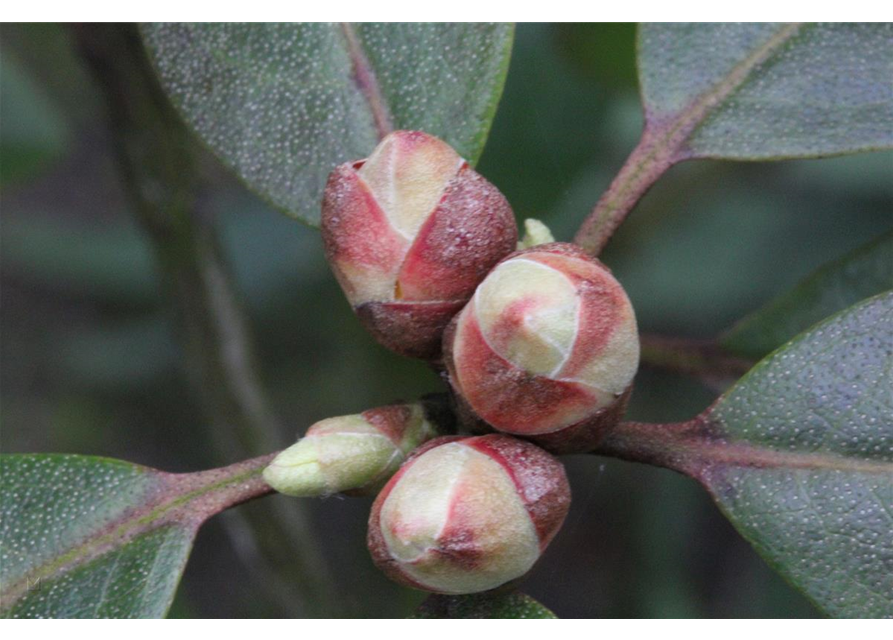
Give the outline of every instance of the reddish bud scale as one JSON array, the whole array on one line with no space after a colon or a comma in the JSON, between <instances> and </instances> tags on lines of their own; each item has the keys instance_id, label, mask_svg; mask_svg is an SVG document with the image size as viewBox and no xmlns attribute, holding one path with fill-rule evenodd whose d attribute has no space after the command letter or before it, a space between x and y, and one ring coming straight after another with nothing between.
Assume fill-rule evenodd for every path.
<instances>
[{"instance_id":1,"label":"reddish bud scale","mask_svg":"<svg viewBox=\"0 0 893 640\"><path fill-rule=\"evenodd\" d=\"M392 441L395 446L400 447L406 434L406 428L414 416L415 405L400 404L374 408L365 411L360 414L363 419ZM313 427L308 431L312 431Z\"/></svg>"},{"instance_id":2,"label":"reddish bud scale","mask_svg":"<svg viewBox=\"0 0 893 640\"><path fill-rule=\"evenodd\" d=\"M495 434L486 436L437 438L419 447L383 489L374 503L370 518L368 544L374 561L392 579L415 588L447 594L469 593L489 590L516 579L528 571L561 526L569 508L570 492L563 466L549 454L533 445L504 435Z\"/></svg>"},{"instance_id":3,"label":"reddish bud scale","mask_svg":"<svg viewBox=\"0 0 893 640\"><path fill-rule=\"evenodd\" d=\"M444 335L445 362L451 383L465 414L475 416L498 430L531 439L551 451L561 453L587 450L595 445L623 415L638 362L639 348L634 312L626 294L604 265L589 257L573 244L551 243L511 254L497 265L479 286L475 295L451 323Z\"/></svg>"},{"instance_id":4,"label":"reddish bud scale","mask_svg":"<svg viewBox=\"0 0 893 640\"><path fill-rule=\"evenodd\" d=\"M322 233L328 259L344 292L366 328L385 346L404 355L429 359L439 357L443 328L467 301L476 286L496 262L514 249L518 235L511 207L499 191L477 173L445 143L422 132L398 131L387 136L366 160L342 164L331 173L325 190L322 208Z\"/></svg>"},{"instance_id":5,"label":"reddish bud scale","mask_svg":"<svg viewBox=\"0 0 893 640\"><path fill-rule=\"evenodd\" d=\"M514 482L523 503L536 529L540 544L540 549L544 550L558 531L566 515L570 499L569 488L564 477L564 469L556 460L540 449L514 438L494 435L469 438L466 444L488 455L501 464Z\"/></svg>"}]
</instances>

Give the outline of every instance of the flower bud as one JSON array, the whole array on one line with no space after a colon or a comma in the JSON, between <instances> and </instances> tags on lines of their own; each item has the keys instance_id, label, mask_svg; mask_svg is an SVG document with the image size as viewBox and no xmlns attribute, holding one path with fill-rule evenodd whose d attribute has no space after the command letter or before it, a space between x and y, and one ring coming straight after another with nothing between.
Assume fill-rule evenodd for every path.
<instances>
[{"instance_id":1,"label":"flower bud","mask_svg":"<svg viewBox=\"0 0 893 640\"><path fill-rule=\"evenodd\" d=\"M403 355L430 359L439 356L443 329L465 303L491 267L516 247L517 230L512 210L502 194L468 165L449 145L423 132L397 131L385 137L367 159L338 166L329 177L322 204L322 231L327 257L340 285L365 327L385 346Z\"/></svg>"},{"instance_id":2,"label":"flower bud","mask_svg":"<svg viewBox=\"0 0 893 640\"><path fill-rule=\"evenodd\" d=\"M554 243L555 240L549 228L542 222L536 219L530 218L524 220L524 227L525 233L517 245L517 250L524 250L541 244Z\"/></svg>"},{"instance_id":3,"label":"flower bud","mask_svg":"<svg viewBox=\"0 0 893 640\"><path fill-rule=\"evenodd\" d=\"M444 594L463 594L490 590L522 576L531 568L562 524L570 505L570 491L564 469L558 460L534 445L499 433L485 436L469 437L455 436L438 438L424 445L405 463L377 497L370 517L368 541L373 561L394 580L412 587Z\"/></svg>"},{"instance_id":4,"label":"flower bud","mask_svg":"<svg viewBox=\"0 0 893 640\"><path fill-rule=\"evenodd\" d=\"M639 341L634 313L627 295L607 268L572 244L555 243L537 246L508 256L487 275L470 301L445 332L445 362L452 386L465 410L500 431L528 438L556 454L589 450L621 419L639 361Z\"/></svg>"},{"instance_id":5,"label":"flower bud","mask_svg":"<svg viewBox=\"0 0 893 640\"><path fill-rule=\"evenodd\" d=\"M279 454L263 472L264 480L280 493L301 497L326 496L338 492L353 495L365 495L376 492L397 470L408 454L420 444L436 435L436 430L427 418L422 403L384 406L357 414L326 419L312 425L302 439Z\"/></svg>"}]
</instances>

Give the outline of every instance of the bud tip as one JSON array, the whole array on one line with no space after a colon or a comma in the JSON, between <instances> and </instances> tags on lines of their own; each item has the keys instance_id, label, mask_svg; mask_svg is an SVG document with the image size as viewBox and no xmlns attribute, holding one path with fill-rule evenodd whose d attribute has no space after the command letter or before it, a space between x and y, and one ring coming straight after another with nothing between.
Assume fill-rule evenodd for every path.
<instances>
[{"instance_id":1,"label":"bud tip","mask_svg":"<svg viewBox=\"0 0 893 640\"><path fill-rule=\"evenodd\" d=\"M518 242L517 249L521 250L527 249L537 245L556 242L549 228L542 222L536 219L528 218L524 221L525 236Z\"/></svg>"},{"instance_id":2,"label":"bud tip","mask_svg":"<svg viewBox=\"0 0 893 640\"><path fill-rule=\"evenodd\" d=\"M313 439L304 438L281 452L274 459L263 471L263 478L272 488L281 493L297 497L308 497L324 495L329 492L325 477L318 461L318 456Z\"/></svg>"}]
</instances>

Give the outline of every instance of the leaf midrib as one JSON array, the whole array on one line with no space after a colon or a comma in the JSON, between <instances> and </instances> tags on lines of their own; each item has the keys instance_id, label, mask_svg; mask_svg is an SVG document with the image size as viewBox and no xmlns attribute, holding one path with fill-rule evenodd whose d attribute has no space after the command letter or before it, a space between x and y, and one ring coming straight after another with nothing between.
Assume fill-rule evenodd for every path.
<instances>
[{"instance_id":1,"label":"leaf midrib","mask_svg":"<svg viewBox=\"0 0 893 640\"><path fill-rule=\"evenodd\" d=\"M680 153L684 145L695 131L717 107L721 106L725 100L745 84L753 70L767 61L790 40L799 34L805 23L788 23L779 29L759 47L753 50L750 55L736 65L720 80L709 89L697 97L664 124L659 124L653 128L657 133L653 151L644 158L645 163L662 152L671 155L674 162L684 158L685 154Z\"/></svg>"},{"instance_id":2,"label":"leaf midrib","mask_svg":"<svg viewBox=\"0 0 893 640\"><path fill-rule=\"evenodd\" d=\"M704 415L687 422L671 424L656 424L633 422L622 422L594 453L664 467L702 480L709 471L725 466L760 469L799 469L882 475L893 477L893 461L864 459L823 451L801 452L780 450L740 440L736 441L716 436L723 432L723 423Z\"/></svg>"},{"instance_id":3,"label":"leaf midrib","mask_svg":"<svg viewBox=\"0 0 893 640\"><path fill-rule=\"evenodd\" d=\"M159 490L175 489L173 495L165 494L121 518L117 523L94 532L78 544L34 567L12 583L0 593L0 613L10 610L27 590L27 586L50 577L59 572L67 572L100 556L117 546L122 546L142 534L171 523L181 525L187 532L194 531L208 517L232 505L226 503L212 507L200 508L179 517L178 510L201 498L212 495L218 490L261 478L262 469L273 456L269 455L249 461L254 467L241 462L237 467L249 466L249 470L201 485L202 476L215 471L190 474L168 474L151 470L145 472L158 475Z\"/></svg>"},{"instance_id":4,"label":"leaf midrib","mask_svg":"<svg viewBox=\"0 0 893 640\"><path fill-rule=\"evenodd\" d=\"M868 460L822 452L803 453L790 451L782 451L743 442L719 443L706 443L702 440L693 448L696 452L692 457L706 464L705 469L713 468L717 465L724 466L818 470L887 475L893 477L893 462L878 460Z\"/></svg>"},{"instance_id":5,"label":"leaf midrib","mask_svg":"<svg viewBox=\"0 0 893 640\"><path fill-rule=\"evenodd\" d=\"M376 126L377 135L380 140L393 131L387 103L383 95L374 70L364 50L361 42L352 23L342 21L340 25L353 71L353 82L366 101Z\"/></svg>"},{"instance_id":6,"label":"leaf midrib","mask_svg":"<svg viewBox=\"0 0 893 640\"><path fill-rule=\"evenodd\" d=\"M718 106L745 83L754 69L768 60L777 51L799 33L805 23L787 23L737 65L718 82L688 103L686 107L661 119L656 117L645 108L645 128L641 140L593 211L576 234L575 241L596 256L625 216L658 178L677 162L694 157L684 152L685 145L692 134Z\"/></svg>"}]
</instances>

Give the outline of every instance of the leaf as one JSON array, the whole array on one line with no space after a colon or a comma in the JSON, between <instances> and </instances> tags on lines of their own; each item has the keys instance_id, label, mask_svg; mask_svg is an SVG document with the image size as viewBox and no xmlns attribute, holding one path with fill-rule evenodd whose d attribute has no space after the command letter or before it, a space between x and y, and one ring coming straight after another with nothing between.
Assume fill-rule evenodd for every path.
<instances>
[{"instance_id":1,"label":"leaf","mask_svg":"<svg viewBox=\"0 0 893 640\"><path fill-rule=\"evenodd\" d=\"M729 519L767 561L829 615L841 617L893 617L893 291L858 304L809 330L758 364L710 409L690 422L671 425L622 423L596 452L672 468L700 480Z\"/></svg>"},{"instance_id":2,"label":"leaf","mask_svg":"<svg viewBox=\"0 0 893 640\"><path fill-rule=\"evenodd\" d=\"M577 233L574 241L596 256L641 197L665 171L679 161L696 158L759 160L815 157L893 148L893 24L779 23L663 23L641 25L639 35L639 76L646 123L641 141Z\"/></svg>"},{"instance_id":3,"label":"leaf","mask_svg":"<svg viewBox=\"0 0 893 640\"><path fill-rule=\"evenodd\" d=\"M772 301L768 305L743 319L721 338L720 343L726 349L740 356L757 359L764 356L813 324L868 297L893 289L893 232L889 232L838 260L825 265L791 290Z\"/></svg>"},{"instance_id":4,"label":"leaf","mask_svg":"<svg viewBox=\"0 0 893 640\"><path fill-rule=\"evenodd\" d=\"M228 507L270 490L259 475L269 456L210 471L190 474L171 474L117 460L85 456L49 454L14 454L0 456L0 607L2 617L23 618L148 618L165 616L172 600L198 528L208 517Z\"/></svg>"},{"instance_id":5,"label":"leaf","mask_svg":"<svg viewBox=\"0 0 893 640\"><path fill-rule=\"evenodd\" d=\"M558 616L529 596L516 591L508 593L493 594L489 593L455 596L433 595L426 599L411 617L416 618L485 619L525 618L530 619L553 619Z\"/></svg>"},{"instance_id":6,"label":"leaf","mask_svg":"<svg viewBox=\"0 0 893 640\"><path fill-rule=\"evenodd\" d=\"M636 24L631 22L601 22L597 23L562 23L551 25L558 31L554 45L562 55L587 76L602 84L606 83L632 89L636 86L635 41Z\"/></svg>"},{"instance_id":7,"label":"leaf","mask_svg":"<svg viewBox=\"0 0 893 640\"><path fill-rule=\"evenodd\" d=\"M214 152L253 189L286 213L314 225L318 224L321 195L328 174L336 164L366 157L383 135L393 129L421 129L445 139L473 164L481 153L503 87L510 54L513 28L503 24L419 24L373 23L303 24L147 24L141 31L163 85L182 115Z\"/></svg>"},{"instance_id":8,"label":"leaf","mask_svg":"<svg viewBox=\"0 0 893 640\"><path fill-rule=\"evenodd\" d=\"M25 208L8 215L4 221L4 245L3 266L32 283L63 291L68 295L84 295L137 306L153 304L158 296L158 285L151 251L138 227L123 216L117 216L102 225L71 225L71 215L64 209L57 215L46 215L47 204L40 210Z\"/></svg>"},{"instance_id":9,"label":"leaf","mask_svg":"<svg viewBox=\"0 0 893 640\"><path fill-rule=\"evenodd\" d=\"M649 122L673 138L679 156L748 159L811 157L893 147L893 24L719 24L644 24L640 31L639 64L643 101Z\"/></svg>"},{"instance_id":10,"label":"leaf","mask_svg":"<svg viewBox=\"0 0 893 640\"><path fill-rule=\"evenodd\" d=\"M727 516L768 561L831 615L846 617L893 617L893 293L887 293L864 302L819 325L760 363L719 401L707 418L716 437L723 439L722 454L702 469L699 475Z\"/></svg>"},{"instance_id":11,"label":"leaf","mask_svg":"<svg viewBox=\"0 0 893 640\"><path fill-rule=\"evenodd\" d=\"M0 95L2 99L3 117L0 121L0 143L4 152L0 155L0 185L6 186L11 183L27 179L64 155L67 150L70 134L66 122L53 102L47 98L24 67L12 56L5 53L0 59Z\"/></svg>"}]
</instances>

